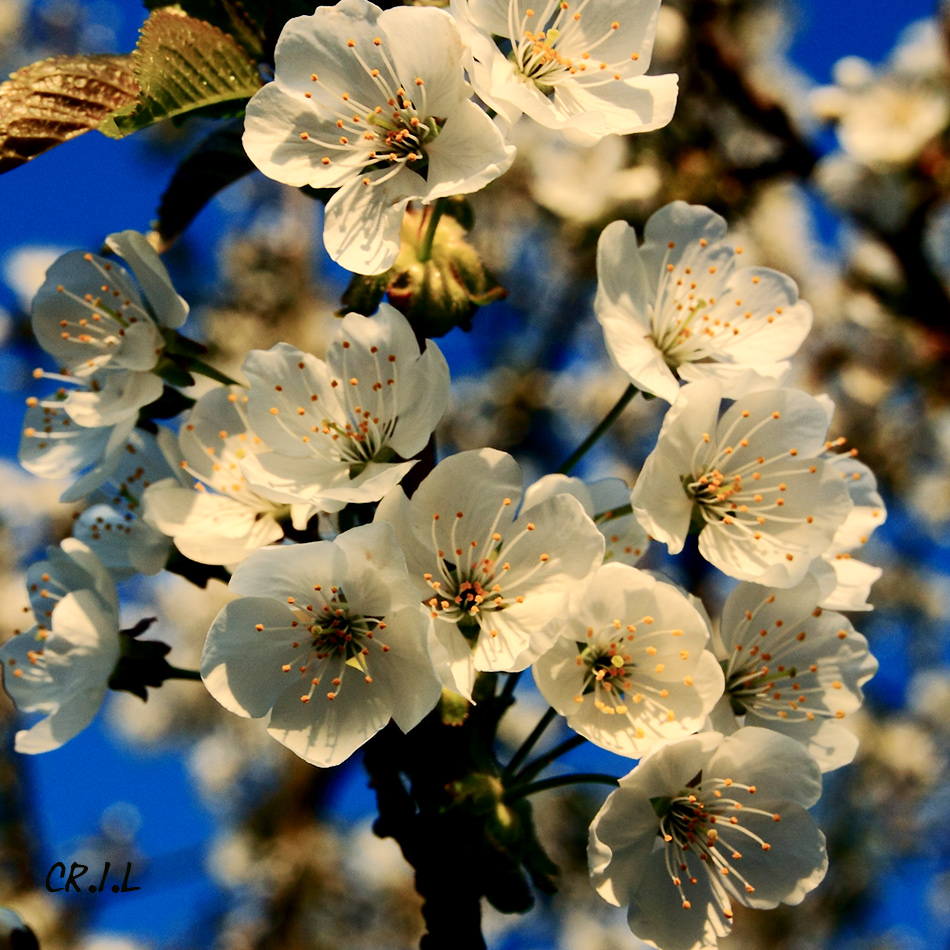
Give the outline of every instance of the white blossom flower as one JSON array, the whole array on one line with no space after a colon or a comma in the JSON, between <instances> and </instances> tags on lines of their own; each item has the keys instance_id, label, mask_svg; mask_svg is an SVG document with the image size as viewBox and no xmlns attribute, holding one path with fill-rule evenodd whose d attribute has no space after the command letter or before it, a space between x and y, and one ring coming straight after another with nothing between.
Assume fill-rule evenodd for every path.
<instances>
[{"instance_id":1,"label":"white blossom flower","mask_svg":"<svg viewBox=\"0 0 950 950\"><path fill-rule=\"evenodd\" d=\"M87 376L105 367L144 371L153 369L164 346L161 329L177 329L185 322L189 306L175 292L166 269L157 254L142 234L130 230L109 235L106 244L130 266L135 279L120 265L97 255L75 251L62 255L50 268L33 304L32 325L39 344L74 375Z\"/></svg>"},{"instance_id":2,"label":"white blossom flower","mask_svg":"<svg viewBox=\"0 0 950 950\"><path fill-rule=\"evenodd\" d=\"M227 709L244 717L267 718L268 733L310 763L321 766L338 765L392 719L404 731L409 731L434 707L442 690L424 646L429 620L419 606L417 593L407 574L405 561L387 524L371 524L342 533L335 540L277 547L254 552L236 568L228 589L243 596L225 606L209 631L201 662L201 675L209 692Z\"/></svg>"},{"instance_id":3,"label":"white blossom flower","mask_svg":"<svg viewBox=\"0 0 950 950\"><path fill-rule=\"evenodd\" d=\"M825 551L852 507L848 491L833 466L820 456L825 450L830 404L793 389L763 390L736 400L719 420L720 386L714 379L685 385L664 420L656 447L646 461L630 497L636 517L651 536L666 543L671 554L679 553L690 530L699 530L699 552L727 575L775 587L791 587L802 579L812 561Z\"/></svg>"},{"instance_id":4,"label":"white blossom flower","mask_svg":"<svg viewBox=\"0 0 950 950\"><path fill-rule=\"evenodd\" d=\"M126 441L119 463L106 482L92 496L92 504L79 515L73 527L73 536L88 546L118 581L138 573L153 575L164 569L172 546L171 538L150 525L141 517L143 492L152 484L165 479L173 479L185 487L191 485L191 481L175 462L178 451L176 435L164 427L159 427L156 435L140 430L134 430Z\"/></svg>"},{"instance_id":5,"label":"white blossom flower","mask_svg":"<svg viewBox=\"0 0 950 950\"><path fill-rule=\"evenodd\" d=\"M732 900L752 908L773 908L780 903L797 904L822 881L828 867L824 837L806 810L817 801L821 790L821 772L804 747L788 737L763 729L747 727L724 739L719 733L704 733L663 746L642 760L609 797L591 825L588 851L592 884L605 900L618 906L628 905L628 924L635 935L667 950L703 950L717 946L717 938L728 934L733 915Z\"/></svg>"},{"instance_id":6,"label":"white blossom flower","mask_svg":"<svg viewBox=\"0 0 950 950\"><path fill-rule=\"evenodd\" d=\"M795 353L812 325L810 305L798 299L796 283L782 273L763 267L737 268L738 248L726 240L727 222L708 208L676 201L655 212L646 223L643 245L638 247L635 230L623 221L615 221L603 230L597 246L598 289L594 307L612 360L638 388L673 403L679 388L677 377L688 380L716 377L723 385L724 395L734 398L754 388L772 387L782 382L789 371L788 358Z\"/></svg>"},{"instance_id":7,"label":"white blossom flower","mask_svg":"<svg viewBox=\"0 0 950 950\"><path fill-rule=\"evenodd\" d=\"M19 451L20 462L27 470L40 477L76 479L75 483L62 494L62 502L79 500L100 486L118 467L127 442L136 424L140 409L159 398L162 392L162 381L152 373L125 370L100 373L84 378L46 373L38 369L33 376L57 380L63 384L52 396L41 399L34 397L28 399Z\"/></svg>"},{"instance_id":8,"label":"white blossom flower","mask_svg":"<svg viewBox=\"0 0 950 950\"><path fill-rule=\"evenodd\" d=\"M926 144L940 134L950 121L950 104L944 76L933 77L933 81L899 70L890 70L878 74L869 63L855 56L849 56L836 63L833 77L837 85L816 89L811 96L813 111L822 118L835 120L838 139L843 150L854 159L871 168L905 167L915 161Z\"/></svg>"},{"instance_id":9,"label":"white blossom flower","mask_svg":"<svg viewBox=\"0 0 950 950\"><path fill-rule=\"evenodd\" d=\"M388 270L399 252L402 215L410 199L427 203L441 197L477 191L504 172L515 156L487 115L470 98L471 88L465 81L462 66L463 47L451 16L435 8L399 8L383 11L365 0L342 0L333 7L319 7L313 15L291 19L283 29L276 50L275 80L262 88L248 103L244 139L246 152L265 175L289 185L339 189L326 205L324 240L329 255L347 269L368 275Z\"/></svg>"},{"instance_id":10,"label":"white blossom flower","mask_svg":"<svg viewBox=\"0 0 950 950\"><path fill-rule=\"evenodd\" d=\"M194 478L194 488L183 487L177 480L164 479L148 487L143 496L144 517L147 522L174 540L176 547L187 557L203 564L234 564L254 550L281 539L285 535L279 519L291 519L295 527L304 528L310 513L309 505L290 506L267 499L248 485L241 466L243 460L266 447L249 425L246 414L247 391L235 385L211 390L199 399L189 414L179 436L180 468Z\"/></svg>"},{"instance_id":11,"label":"white blossom flower","mask_svg":"<svg viewBox=\"0 0 950 950\"><path fill-rule=\"evenodd\" d=\"M749 583L740 584L729 596L724 606L718 635L713 637L715 653L722 662L726 679L724 696L713 715L713 727L729 734L743 724L774 729L806 745L824 772L850 763L856 751L859 739L841 721L860 706L863 698L861 686L874 675L878 665L864 638L843 615L817 606L821 591L817 580L809 574L795 588L776 590Z\"/></svg>"},{"instance_id":12,"label":"white blossom flower","mask_svg":"<svg viewBox=\"0 0 950 950\"><path fill-rule=\"evenodd\" d=\"M469 696L475 670L512 671L524 669L552 642L553 631L548 627L562 625L570 608L577 603L603 556L604 539L576 499L564 493L547 499L527 511L517 512L522 493L522 472L508 454L487 448L459 453L440 462L414 493L411 502L399 486L386 495L377 508L376 520L392 523L420 599L426 603L436 621L433 631L447 654L452 689Z\"/></svg>"},{"instance_id":13,"label":"white blossom flower","mask_svg":"<svg viewBox=\"0 0 950 950\"><path fill-rule=\"evenodd\" d=\"M526 511L547 498L559 494L568 494L576 498L604 536L606 544L604 555L604 562L613 561L633 565L645 554L649 546L649 539L646 532L631 514L611 517L613 510L624 508L629 505L630 489L622 479L608 478L586 484L579 478L558 474L552 474L543 477L528 487L524 495L523 511Z\"/></svg>"},{"instance_id":14,"label":"white blossom flower","mask_svg":"<svg viewBox=\"0 0 950 950\"><path fill-rule=\"evenodd\" d=\"M310 504L333 513L349 503L377 501L416 463L407 460L424 448L449 402L449 369L438 347L429 340L422 355L407 318L385 303L373 318L351 313L341 321L324 361L282 342L268 351L251 351L243 367L249 380L248 417L253 428L272 450L247 459L243 468L251 483L276 501Z\"/></svg>"},{"instance_id":15,"label":"white blossom flower","mask_svg":"<svg viewBox=\"0 0 950 950\"><path fill-rule=\"evenodd\" d=\"M451 7L472 55L467 68L479 97L511 124L524 113L545 127L567 130L575 139L591 144L606 135L649 131L666 125L673 115L677 92L676 75L645 76L651 56L660 4L657 0L585 0L571 4L565 0L546 0L537 6L530 0L452 0Z\"/></svg>"},{"instance_id":16,"label":"white blossom flower","mask_svg":"<svg viewBox=\"0 0 950 950\"><path fill-rule=\"evenodd\" d=\"M49 548L48 560L34 564L28 572L28 587L37 625L13 637L0 648L5 689L22 712L44 712L46 716L30 728L16 733L15 750L32 754L56 749L90 725L108 690L108 681L120 656L118 602L114 582L99 560L79 541L67 538L60 548Z\"/></svg>"},{"instance_id":17,"label":"white blossom flower","mask_svg":"<svg viewBox=\"0 0 950 950\"><path fill-rule=\"evenodd\" d=\"M871 586L881 575L882 569L852 557L852 553L868 542L872 532L886 520L886 510L883 499L877 489L876 478L869 468L849 454L827 456L827 461L839 474L848 490L853 505L846 519L836 532L830 546L823 554L821 560L814 562L811 569L821 582L822 590L819 606L827 609L852 611L873 609L868 600Z\"/></svg>"},{"instance_id":18,"label":"white blossom flower","mask_svg":"<svg viewBox=\"0 0 950 950\"><path fill-rule=\"evenodd\" d=\"M535 682L543 696L576 732L612 752L638 759L660 741L679 738L699 730L724 690L722 672L715 657L705 649L710 635L704 619L678 589L628 565L616 563L602 566L589 585L580 605L571 615L556 642L533 666Z\"/></svg>"},{"instance_id":19,"label":"white blossom flower","mask_svg":"<svg viewBox=\"0 0 950 950\"><path fill-rule=\"evenodd\" d=\"M519 163L514 168L528 174L531 194L536 202L561 219L576 224L591 226L621 215L627 210L652 207L662 183L662 176L658 167L650 161L631 166L631 158L627 140L619 136L606 136L594 145L586 147L570 142L563 134L533 123L518 123L512 131L511 138L518 149ZM579 181L584 181L584 188L576 187Z\"/></svg>"}]
</instances>

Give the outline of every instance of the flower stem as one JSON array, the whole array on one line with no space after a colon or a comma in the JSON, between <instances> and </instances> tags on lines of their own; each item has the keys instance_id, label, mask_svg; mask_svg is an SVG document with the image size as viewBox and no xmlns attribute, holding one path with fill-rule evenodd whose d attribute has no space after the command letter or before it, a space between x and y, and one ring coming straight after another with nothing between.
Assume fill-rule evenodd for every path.
<instances>
[{"instance_id":1,"label":"flower stem","mask_svg":"<svg viewBox=\"0 0 950 950\"><path fill-rule=\"evenodd\" d=\"M557 776L525 785L516 786L505 795L505 801L510 802L546 790L577 784L588 783L618 786L618 780L614 777L605 774L595 773L579 773L570 775Z\"/></svg>"},{"instance_id":2,"label":"flower stem","mask_svg":"<svg viewBox=\"0 0 950 950\"><path fill-rule=\"evenodd\" d=\"M417 258L420 262L424 263L430 260L434 238L438 224L443 212L445 205L445 198L438 198L431 206L431 211L428 219L426 231L419 246Z\"/></svg>"},{"instance_id":3,"label":"flower stem","mask_svg":"<svg viewBox=\"0 0 950 950\"><path fill-rule=\"evenodd\" d=\"M516 775L511 787L518 787L530 781L552 763L565 754L587 741L583 736L576 735L557 746L553 749L529 763L520 773Z\"/></svg>"},{"instance_id":4,"label":"flower stem","mask_svg":"<svg viewBox=\"0 0 950 950\"><path fill-rule=\"evenodd\" d=\"M612 408L581 444L557 470L559 474L568 474L587 452L613 424L628 404L639 391L636 387L630 384Z\"/></svg>"},{"instance_id":5,"label":"flower stem","mask_svg":"<svg viewBox=\"0 0 950 950\"><path fill-rule=\"evenodd\" d=\"M513 701L513 696L516 685L521 676L523 671L509 673L501 693L500 697L506 704Z\"/></svg>"},{"instance_id":6,"label":"flower stem","mask_svg":"<svg viewBox=\"0 0 950 950\"><path fill-rule=\"evenodd\" d=\"M164 680L175 679L197 681L201 681L201 675L199 671L180 668L169 665L164 674Z\"/></svg>"},{"instance_id":7,"label":"flower stem","mask_svg":"<svg viewBox=\"0 0 950 950\"><path fill-rule=\"evenodd\" d=\"M596 524L601 524L607 521L623 517L632 514L632 504L626 504L594 515L593 519Z\"/></svg>"},{"instance_id":8,"label":"flower stem","mask_svg":"<svg viewBox=\"0 0 950 950\"><path fill-rule=\"evenodd\" d=\"M548 726L553 720L557 714L553 708L549 708L523 743L515 753L502 775L503 781L514 774L517 769L527 757Z\"/></svg>"},{"instance_id":9,"label":"flower stem","mask_svg":"<svg viewBox=\"0 0 950 950\"><path fill-rule=\"evenodd\" d=\"M239 385L237 381L201 360L193 357L187 360L186 367L189 371L193 372L227 385Z\"/></svg>"}]
</instances>

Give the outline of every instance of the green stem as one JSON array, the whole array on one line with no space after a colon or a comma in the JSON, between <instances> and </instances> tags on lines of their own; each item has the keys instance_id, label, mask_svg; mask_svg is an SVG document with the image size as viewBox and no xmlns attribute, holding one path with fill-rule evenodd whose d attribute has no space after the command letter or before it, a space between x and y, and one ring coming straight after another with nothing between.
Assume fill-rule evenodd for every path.
<instances>
[{"instance_id":1,"label":"green stem","mask_svg":"<svg viewBox=\"0 0 950 950\"><path fill-rule=\"evenodd\" d=\"M509 673L502 691L500 697L506 704L512 702L515 688L521 676L523 671Z\"/></svg>"},{"instance_id":2,"label":"green stem","mask_svg":"<svg viewBox=\"0 0 950 950\"><path fill-rule=\"evenodd\" d=\"M601 524L607 521L623 517L632 514L632 504L627 504L594 515L593 519L596 524Z\"/></svg>"},{"instance_id":3,"label":"green stem","mask_svg":"<svg viewBox=\"0 0 950 950\"><path fill-rule=\"evenodd\" d=\"M577 774L558 776L525 785L517 786L510 790L505 796L505 802L509 802L546 790L577 784L588 783L609 785L617 787L619 783L616 778L605 774L595 773L579 773Z\"/></svg>"},{"instance_id":4,"label":"green stem","mask_svg":"<svg viewBox=\"0 0 950 950\"><path fill-rule=\"evenodd\" d=\"M633 398L639 391L636 387L630 384L614 406L574 452L556 471L560 474L568 474L587 452L613 424Z\"/></svg>"},{"instance_id":5,"label":"green stem","mask_svg":"<svg viewBox=\"0 0 950 950\"><path fill-rule=\"evenodd\" d=\"M583 736L577 735L561 743L548 752L529 763L521 772L514 777L515 781L512 783L512 787L519 787L530 781L552 763L565 754L587 741Z\"/></svg>"},{"instance_id":6,"label":"green stem","mask_svg":"<svg viewBox=\"0 0 950 950\"><path fill-rule=\"evenodd\" d=\"M430 259L435 235L437 227L445 206L445 198L438 198L431 206L431 212L428 219L426 231L418 250L417 258L420 262L425 263Z\"/></svg>"},{"instance_id":7,"label":"green stem","mask_svg":"<svg viewBox=\"0 0 950 950\"><path fill-rule=\"evenodd\" d=\"M201 675L199 671L179 668L169 665L165 671L164 680L175 679L197 681L201 681Z\"/></svg>"},{"instance_id":8,"label":"green stem","mask_svg":"<svg viewBox=\"0 0 950 950\"><path fill-rule=\"evenodd\" d=\"M514 775L517 769L530 753L548 726L553 720L557 714L553 708L549 708L523 743L515 753L508 765L503 771L502 780Z\"/></svg>"},{"instance_id":9,"label":"green stem","mask_svg":"<svg viewBox=\"0 0 950 950\"><path fill-rule=\"evenodd\" d=\"M237 381L201 360L193 357L189 357L186 362L186 368L190 371L204 376L226 385L240 385Z\"/></svg>"}]
</instances>

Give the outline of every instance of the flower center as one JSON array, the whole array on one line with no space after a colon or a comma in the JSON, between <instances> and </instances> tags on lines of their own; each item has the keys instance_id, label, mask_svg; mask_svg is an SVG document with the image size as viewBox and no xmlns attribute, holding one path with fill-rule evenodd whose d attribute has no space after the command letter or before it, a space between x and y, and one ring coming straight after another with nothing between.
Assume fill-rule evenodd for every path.
<instances>
[{"instance_id":1,"label":"flower center","mask_svg":"<svg viewBox=\"0 0 950 950\"><path fill-rule=\"evenodd\" d=\"M515 19L516 3L510 0L508 10L508 23L512 46L509 56L524 79L533 83L543 95L551 96L556 85L567 80L583 81L587 88L621 80L630 69L630 63L639 59L639 53L633 52L615 61L603 61L592 57L593 52L613 37L620 28L620 22L614 21L602 36L590 40L581 25L583 11L589 0L583 0L574 7L566 0L549 0L539 12L529 7L518 24Z\"/></svg>"},{"instance_id":2,"label":"flower center","mask_svg":"<svg viewBox=\"0 0 950 950\"><path fill-rule=\"evenodd\" d=\"M514 536L506 539L497 529L504 520L511 517L511 498L504 498L485 536L471 537L477 528L468 529L465 513L458 510L451 518L451 527L448 532L448 550L444 548L444 529L439 528L442 515L434 512L431 524L431 543L437 553L439 577L427 572L422 577L435 594L424 602L431 608L431 616L458 622L464 634L468 629L475 637L483 627L493 638L499 632L491 626L490 614L524 602L526 594L515 592L549 562L549 556L543 552L534 563L512 565L508 558L522 540L535 530L535 525L529 522Z\"/></svg>"},{"instance_id":3,"label":"flower center","mask_svg":"<svg viewBox=\"0 0 950 950\"><path fill-rule=\"evenodd\" d=\"M628 678L636 666L631 655L624 652L624 644L613 640L608 643L588 646L579 643L579 665L587 667L581 692L575 698L575 702L583 702L585 696L592 695L594 704L598 710L607 715L626 714L628 710L625 700L627 692L632 689L632 681ZM642 696L638 695L633 702L641 702Z\"/></svg>"},{"instance_id":4,"label":"flower center","mask_svg":"<svg viewBox=\"0 0 950 950\"><path fill-rule=\"evenodd\" d=\"M757 611L746 611L743 636L728 659L721 662L726 682L726 690L733 713L739 717L753 710L760 718L793 722L814 721L817 717L842 719L847 714L828 699L845 689L840 665L834 657L814 655L807 660L802 659L801 649L808 637L808 631L797 625L790 625L779 617L769 627L756 622ZM837 640L847 640L848 631L843 628L837 632ZM760 606L774 603L775 595L770 593ZM815 608L812 617L822 616L821 608Z\"/></svg>"},{"instance_id":5,"label":"flower center","mask_svg":"<svg viewBox=\"0 0 950 950\"><path fill-rule=\"evenodd\" d=\"M349 467L350 478L354 478L363 472L370 462L390 462L397 456L388 444L398 424L396 401L397 381L397 358L395 354L382 355L376 346L369 347L374 363L374 371L367 376L360 372L360 377L350 374L353 370L348 365L347 353L351 347L350 341L344 340L341 346L340 372L343 378L329 380L333 395L328 406L326 397L314 392L313 382L305 362L301 361L296 365L302 374L299 386L306 398L302 399L303 405L272 405L269 410L275 421L286 433L307 446L317 458L329 456ZM276 392L284 395L286 380L273 386Z\"/></svg>"},{"instance_id":6,"label":"flower center","mask_svg":"<svg viewBox=\"0 0 950 950\"><path fill-rule=\"evenodd\" d=\"M346 670L351 669L362 675L366 685L374 682L368 668L372 654L376 654L373 663L378 663L381 656L390 652L390 646L379 642L378 634L388 628L383 618L353 613L347 605L346 597L339 587L333 586L326 592L321 584L314 584L314 603L302 605L293 597L287 597L287 604L295 618L287 627L277 629L285 630L292 639L290 645L293 655L290 662L281 666L282 672L290 674L295 666L302 680L310 680L299 700L308 704L321 683L332 687L325 695L332 702L339 694ZM263 632L264 624L256 624L256 630Z\"/></svg>"},{"instance_id":7,"label":"flower center","mask_svg":"<svg viewBox=\"0 0 950 950\"><path fill-rule=\"evenodd\" d=\"M709 877L712 893L723 916L731 921L730 895L742 900L741 894L752 894L756 890L741 871L742 849L751 843L769 852L771 845L742 823L743 816L753 814L768 817L778 823L781 815L748 806L739 799L756 793L756 787L732 781L732 778L703 780L683 790L673 797L652 800L660 820L658 833L665 843L666 867L671 880L678 890L684 910L692 907L682 882L697 885L701 867Z\"/></svg>"},{"instance_id":8,"label":"flower center","mask_svg":"<svg viewBox=\"0 0 950 950\"><path fill-rule=\"evenodd\" d=\"M137 323L141 319L153 324L152 318L139 301L126 296L122 291L109 283L112 262L103 261L86 252L83 259L95 268L103 282L99 288L100 294L95 296L88 292L81 296L60 283L56 288L57 292L75 301L87 311L89 315L59 320L60 336L64 341L82 344L103 354L120 345L128 327ZM77 368L77 372L92 370L101 360L91 358L82 366Z\"/></svg>"},{"instance_id":9,"label":"flower center","mask_svg":"<svg viewBox=\"0 0 950 950\"><path fill-rule=\"evenodd\" d=\"M425 179L428 165L425 147L437 137L446 119L428 114L425 81L417 75L408 85L401 81L380 37L374 37L372 49L361 51L352 38L346 44L357 64L370 79L375 90L361 99L356 93L323 85L317 73L310 74L318 92L321 117L333 119L340 134L336 140L321 132L312 137L322 153L320 160L323 165L349 168L365 174L383 172L363 179L365 185L376 184L391 177L403 167L409 167ZM311 138L310 131L301 131L300 136L305 141ZM412 99L406 89L412 89L417 98ZM313 99L315 94L307 92L304 98Z\"/></svg>"},{"instance_id":10,"label":"flower center","mask_svg":"<svg viewBox=\"0 0 950 950\"><path fill-rule=\"evenodd\" d=\"M765 414L755 422L750 421L751 411L743 410L714 443L709 433L704 433L694 449L690 473L681 477L683 490L694 503L692 530L696 534L708 524L734 526L734 532L759 542L765 534L780 536L795 526L813 524L815 520L808 507L815 499L803 479L820 472L823 463L817 459L798 459L799 451L794 446L767 457L753 454L751 443L762 429L781 419L779 410ZM795 553L789 549L784 556L789 561L794 561ZM791 483L793 496L790 500L786 496Z\"/></svg>"}]
</instances>

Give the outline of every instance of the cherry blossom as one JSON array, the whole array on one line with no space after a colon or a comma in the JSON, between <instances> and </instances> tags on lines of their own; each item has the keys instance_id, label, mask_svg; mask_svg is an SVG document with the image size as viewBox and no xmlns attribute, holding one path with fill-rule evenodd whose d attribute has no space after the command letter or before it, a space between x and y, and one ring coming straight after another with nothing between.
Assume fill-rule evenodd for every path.
<instances>
[{"instance_id":1,"label":"cherry blossom","mask_svg":"<svg viewBox=\"0 0 950 950\"><path fill-rule=\"evenodd\" d=\"M243 460L267 447L249 426L246 413L247 392L238 385L211 390L199 399L189 414L179 436L180 468L193 478L193 488L185 487L177 479L164 479L148 487L143 495L144 517L148 523L173 539L177 548L187 557L204 564L233 564L243 559L253 550L281 539L284 531L280 521L285 518L299 528L304 528L311 511L308 505L291 506L270 500L249 486L241 467Z\"/></svg>"},{"instance_id":2,"label":"cherry blossom","mask_svg":"<svg viewBox=\"0 0 950 950\"><path fill-rule=\"evenodd\" d=\"M853 553L867 543L873 531L886 520L886 509L883 499L877 489L876 478L868 467L849 454L827 456L828 462L839 474L847 488L852 501L852 507L846 519L836 532L829 547L820 560L813 563L811 570L821 581L822 593L819 606L829 609L851 611L873 609L868 600L871 586L881 575L882 569L853 557Z\"/></svg>"},{"instance_id":3,"label":"cherry blossom","mask_svg":"<svg viewBox=\"0 0 950 950\"><path fill-rule=\"evenodd\" d=\"M714 379L685 385L664 420L656 447L646 461L630 497L634 512L644 529L678 554L689 532L699 532L699 552L727 575L776 587L791 587L803 578L813 560L825 551L853 507L847 489L834 467L824 457L830 405L797 390L785 389L759 391L735 401L719 420L721 387Z\"/></svg>"},{"instance_id":4,"label":"cherry blossom","mask_svg":"<svg viewBox=\"0 0 950 950\"><path fill-rule=\"evenodd\" d=\"M18 731L14 744L17 752L33 754L58 748L89 725L108 691L108 681L120 656L118 603L115 585L108 572L87 547L75 539L66 539L60 548L49 548L47 560L33 565L27 575L30 598L37 625L15 636L0 647L0 663L3 669L4 687L21 712L43 712L46 716L27 730Z\"/></svg>"},{"instance_id":5,"label":"cherry blossom","mask_svg":"<svg viewBox=\"0 0 950 950\"><path fill-rule=\"evenodd\" d=\"M775 729L805 744L824 772L850 763L858 746L858 737L843 724L845 717L859 707L863 699L861 686L874 675L878 665L864 638L843 615L817 606L821 591L817 580L808 574L794 589L774 590L750 583L739 584L725 603L714 649L722 663L726 679L725 694L712 718L714 727L724 732L733 732L742 724Z\"/></svg>"},{"instance_id":6,"label":"cherry blossom","mask_svg":"<svg viewBox=\"0 0 950 950\"><path fill-rule=\"evenodd\" d=\"M200 668L206 687L225 708L241 716L266 719L268 733L306 761L319 766L338 765L392 719L404 731L409 731L435 706L442 690L424 646L429 622L407 573L405 561L387 524L371 524L342 533L335 540L277 547L254 552L235 569L228 589L242 596L225 606L209 631Z\"/></svg>"},{"instance_id":7,"label":"cherry blossom","mask_svg":"<svg viewBox=\"0 0 950 950\"><path fill-rule=\"evenodd\" d=\"M723 393L732 399L753 389L771 387L782 382L789 371L788 358L795 353L812 325L812 311L806 302L799 300L796 284L787 276L769 268L737 266L742 249L726 240L727 222L707 208L676 201L656 211L646 223L643 244L638 247L635 230L623 221L615 221L603 231L598 243L598 290L594 308L611 358L639 389L673 402L680 388L677 377L688 380L716 377L723 385Z\"/></svg>"},{"instance_id":8,"label":"cherry blossom","mask_svg":"<svg viewBox=\"0 0 950 950\"><path fill-rule=\"evenodd\" d=\"M124 446L118 465L106 481L90 498L91 504L76 519L72 535L87 545L118 581L138 573L153 575L165 568L172 545L171 539L150 525L141 517L143 492L152 484L165 479L173 479L184 487L190 487L191 479L176 465L177 437L165 427L158 427L156 435L137 429L131 433Z\"/></svg>"},{"instance_id":9,"label":"cherry blossom","mask_svg":"<svg viewBox=\"0 0 950 950\"><path fill-rule=\"evenodd\" d=\"M407 460L424 448L448 404L449 370L437 346L429 340L422 355L406 317L385 303L373 318L350 313L340 323L324 361L284 343L266 351L252 351L243 366L250 383L247 412L252 427L271 449L247 459L243 468L251 483L271 498L288 503L307 503L333 513L346 504L379 500L416 463Z\"/></svg>"},{"instance_id":10,"label":"cherry blossom","mask_svg":"<svg viewBox=\"0 0 950 950\"><path fill-rule=\"evenodd\" d=\"M472 55L467 68L478 95L510 124L524 113L545 127L566 130L576 139L590 145L606 135L650 131L668 124L676 104L677 76L646 76L655 37L659 0L581 0L572 4L564 0L546 0L537 6L530 0L452 0L451 8ZM510 53L501 48L510 44Z\"/></svg>"},{"instance_id":11,"label":"cherry blossom","mask_svg":"<svg viewBox=\"0 0 950 950\"><path fill-rule=\"evenodd\" d=\"M276 50L275 80L262 88L248 103L243 145L254 163L267 176L289 185L339 189L325 206L324 241L329 255L345 268L367 275L388 270L399 252L402 215L410 199L429 203L437 198L479 190L506 170L515 156L487 115L472 101L462 68L463 46L450 15L435 8L399 8L383 11L365 0L342 0L334 6L318 8L312 15L291 19L282 31Z\"/></svg>"},{"instance_id":12,"label":"cherry blossom","mask_svg":"<svg viewBox=\"0 0 950 950\"><path fill-rule=\"evenodd\" d=\"M630 489L621 478L606 478L586 484L579 478L558 474L551 474L543 477L528 487L525 493L523 507L525 511L547 498L559 494L570 494L580 502L588 516L592 518L605 538L604 562L613 561L633 565L643 557L649 547L649 537L631 513L614 518L613 511L629 505Z\"/></svg>"},{"instance_id":13,"label":"cherry blossom","mask_svg":"<svg viewBox=\"0 0 950 950\"><path fill-rule=\"evenodd\" d=\"M106 245L130 266L132 275L117 263L97 255L75 251L62 255L50 268L33 304L32 323L38 342L70 372L80 376L87 376L103 368L147 371L154 367L164 347L161 329L178 329L188 316L188 305L175 291L165 267L144 235L132 230L109 235Z\"/></svg>"},{"instance_id":14,"label":"cherry blossom","mask_svg":"<svg viewBox=\"0 0 950 950\"><path fill-rule=\"evenodd\" d=\"M62 501L77 501L98 488L118 467L127 442L138 420L139 410L162 396L162 381L152 373L127 370L105 371L83 378L37 370L34 376L60 382L60 386L50 397L29 397L19 449L19 459L24 468L40 477L74 479L75 483L62 494Z\"/></svg>"},{"instance_id":15,"label":"cherry blossom","mask_svg":"<svg viewBox=\"0 0 950 950\"><path fill-rule=\"evenodd\" d=\"M862 164L879 169L906 167L916 161L924 147L944 130L950 121L950 101L946 89L946 57L939 35L933 38L943 60L935 75L920 74L910 63L895 62L889 70L877 72L870 63L856 56L849 56L836 62L833 75L836 85L814 90L811 97L812 108L820 118L835 121L839 143L847 154Z\"/></svg>"},{"instance_id":16,"label":"cherry blossom","mask_svg":"<svg viewBox=\"0 0 950 950\"><path fill-rule=\"evenodd\" d=\"M523 473L508 454L488 449L458 453L440 462L414 493L410 501L399 486L386 495L377 508L376 520L392 523L419 597L435 619L434 633L446 653L451 689L469 696L475 671L523 670L551 644L554 633L580 598L603 555L604 539L576 499L566 494L555 495L519 513Z\"/></svg>"},{"instance_id":17,"label":"cherry blossom","mask_svg":"<svg viewBox=\"0 0 950 950\"><path fill-rule=\"evenodd\" d=\"M626 564L613 563L602 566L588 587L579 608L572 613L554 646L540 657L533 666L535 681L544 698L566 718L571 729L611 751L637 759L659 742L697 732L723 692L723 677L715 657L705 649L710 634L703 618L678 589Z\"/></svg>"},{"instance_id":18,"label":"cherry blossom","mask_svg":"<svg viewBox=\"0 0 950 950\"><path fill-rule=\"evenodd\" d=\"M628 905L628 922L635 935L667 950L700 950L717 946L717 938L728 935L733 916L732 901L754 908L773 908L780 903L797 904L820 883L828 869L824 838L806 809L816 802L821 792L821 772L804 747L790 738L761 728L747 727L726 738L710 731L662 746L641 761L608 798L591 825L588 851L592 884L605 900L619 906Z\"/></svg>"}]
</instances>

